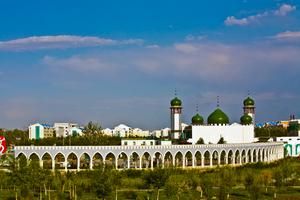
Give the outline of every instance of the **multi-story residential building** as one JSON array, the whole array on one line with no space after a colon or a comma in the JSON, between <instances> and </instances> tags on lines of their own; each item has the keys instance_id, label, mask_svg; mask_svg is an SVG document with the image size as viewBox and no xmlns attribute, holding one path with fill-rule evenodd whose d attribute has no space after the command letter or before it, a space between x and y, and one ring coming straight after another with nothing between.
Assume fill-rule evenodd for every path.
<instances>
[{"instance_id":1,"label":"multi-story residential building","mask_svg":"<svg viewBox=\"0 0 300 200\"><path fill-rule=\"evenodd\" d=\"M37 123L29 126L29 139L39 139L53 137L55 132L55 129L49 125L47 124L43 124Z\"/></svg>"}]
</instances>

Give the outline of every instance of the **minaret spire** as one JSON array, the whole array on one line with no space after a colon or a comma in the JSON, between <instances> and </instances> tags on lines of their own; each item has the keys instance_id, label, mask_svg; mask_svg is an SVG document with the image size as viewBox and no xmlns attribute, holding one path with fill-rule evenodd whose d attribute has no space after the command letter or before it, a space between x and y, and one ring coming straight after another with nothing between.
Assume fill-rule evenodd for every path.
<instances>
[{"instance_id":1,"label":"minaret spire","mask_svg":"<svg viewBox=\"0 0 300 200\"><path fill-rule=\"evenodd\" d=\"M220 98L221 97L217 96L217 107L220 107Z\"/></svg>"}]
</instances>

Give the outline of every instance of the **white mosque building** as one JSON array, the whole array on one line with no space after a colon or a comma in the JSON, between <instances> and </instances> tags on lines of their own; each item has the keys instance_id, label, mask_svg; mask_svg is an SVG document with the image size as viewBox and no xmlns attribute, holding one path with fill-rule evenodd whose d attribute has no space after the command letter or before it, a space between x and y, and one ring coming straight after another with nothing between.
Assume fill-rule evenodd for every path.
<instances>
[{"instance_id":1,"label":"white mosque building","mask_svg":"<svg viewBox=\"0 0 300 200\"><path fill-rule=\"evenodd\" d=\"M201 138L206 144L217 144L221 139L227 143L251 143L256 141L254 131L255 105L254 99L248 97L243 101L244 107L243 106L244 114L240 119L240 123L236 123L230 124L228 116L224 113L218 105L216 109L209 115L207 119L207 123L204 123L203 117L198 113L192 117L191 130L191 134L187 141L192 144L196 144ZM182 129L181 124L182 102L178 97L176 97L170 101L171 107L170 106L171 114L171 124L170 139L179 139L184 130Z\"/></svg>"}]
</instances>

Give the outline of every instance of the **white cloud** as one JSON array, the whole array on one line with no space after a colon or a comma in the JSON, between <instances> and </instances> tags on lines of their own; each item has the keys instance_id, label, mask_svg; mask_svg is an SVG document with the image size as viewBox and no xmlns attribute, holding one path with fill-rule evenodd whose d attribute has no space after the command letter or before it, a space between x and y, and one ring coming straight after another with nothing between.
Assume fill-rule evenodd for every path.
<instances>
[{"instance_id":1,"label":"white cloud","mask_svg":"<svg viewBox=\"0 0 300 200\"><path fill-rule=\"evenodd\" d=\"M151 49L155 49L160 48L160 46L156 44L151 44L153 45L147 45L146 48Z\"/></svg>"},{"instance_id":2,"label":"white cloud","mask_svg":"<svg viewBox=\"0 0 300 200\"><path fill-rule=\"evenodd\" d=\"M104 76L108 74L113 74L116 76L130 76L134 73L148 74L152 76L163 76L177 78L197 79L209 83L213 82L217 84L222 84L226 82L235 83L239 82L244 83L252 82L255 76L255 84L267 81L267 77L272 78L278 76L277 72L283 69L284 66L285 71L297 71L300 60L300 47L297 46L272 44L268 43L242 45L213 42L200 43L198 42L186 42L174 44L173 46L163 47L156 49L135 48L124 50L120 49L87 57L79 56L72 56L68 58L45 58L44 61L49 66L61 67L70 70L95 74L100 73Z\"/></svg>"},{"instance_id":3,"label":"white cloud","mask_svg":"<svg viewBox=\"0 0 300 200\"><path fill-rule=\"evenodd\" d=\"M296 10L296 6L293 6L288 4L284 4L282 5L281 5L279 9L274 11L273 13L276 15L280 16L284 16L293 11Z\"/></svg>"},{"instance_id":4,"label":"white cloud","mask_svg":"<svg viewBox=\"0 0 300 200\"><path fill-rule=\"evenodd\" d=\"M125 45L141 45L143 42L143 40L139 39L115 40L97 37L87 36L63 35L58 35L56 36L35 36L6 41L0 41L0 50L17 51L35 50L44 49L61 49L68 48L89 47L102 46Z\"/></svg>"},{"instance_id":5,"label":"white cloud","mask_svg":"<svg viewBox=\"0 0 300 200\"><path fill-rule=\"evenodd\" d=\"M287 4L283 4L276 10L266 11L262 13L257 13L259 14L249 16L242 18L237 18L233 16L229 16L225 19L224 24L228 26L239 25L237 26L242 26L247 25L260 19L261 18L271 16L285 16L291 12L295 10L296 10L296 6L291 5Z\"/></svg>"},{"instance_id":6,"label":"white cloud","mask_svg":"<svg viewBox=\"0 0 300 200\"><path fill-rule=\"evenodd\" d=\"M232 25L247 25L249 22L247 18L244 18L238 19L233 16L228 16L224 22L226 26L227 25L229 26Z\"/></svg>"},{"instance_id":7,"label":"white cloud","mask_svg":"<svg viewBox=\"0 0 300 200\"><path fill-rule=\"evenodd\" d=\"M185 37L185 41L199 41L204 39L208 36L204 35L200 35L196 36L194 35L190 34Z\"/></svg>"},{"instance_id":8,"label":"white cloud","mask_svg":"<svg viewBox=\"0 0 300 200\"><path fill-rule=\"evenodd\" d=\"M114 67L113 63L110 63L105 61L99 57L90 57L74 56L67 58L63 58L61 59L49 56L45 56L43 59L43 63L47 64L46 65L61 69L65 69L75 71L77 71L81 73L84 72L84 73L89 72L100 72L98 71L106 72L113 69Z\"/></svg>"},{"instance_id":9,"label":"white cloud","mask_svg":"<svg viewBox=\"0 0 300 200\"><path fill-rule=\"evenodd\" d=\"M290 31L287 31L279 33L278 34L272 37L272 38L277 39L283 40L288 39L292 39L290 40L296 39L300 39L300 31L294 31L296 32Z\"/></svg>"}]
</instances>

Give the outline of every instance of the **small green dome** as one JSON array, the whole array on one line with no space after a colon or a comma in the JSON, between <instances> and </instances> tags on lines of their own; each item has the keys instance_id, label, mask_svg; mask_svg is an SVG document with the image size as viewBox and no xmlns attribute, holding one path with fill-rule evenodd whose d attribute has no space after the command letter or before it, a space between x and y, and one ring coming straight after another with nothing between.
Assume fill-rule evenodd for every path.
<instances>
[{"instance_id":1,"label":"small green dome","mask_svg":"<svg viewBox=\"0 0 300 200\"><path fill-rule=\"evenodd\" d=\"M170 104L172 105L170 106L176 106L180 107L182 104L181 100L179 98L175 97L175 98L171 100Z\"/></svg>"},{"instance_id":2,"label":"small green dome","mask_svg":"<svg viewBox=\"0 0 300 200\"><path fill-rule=\"evenodd\" d=\"M192 124L195 125L202 125L204 121L202 116L197 113L197 114L192 117Z\"/></svg>"},{"instance_id":3,"label":"small green dome","mask_svg":"<svg viewBox=\"0 0 300 200\"><path fill-rule=\"evenodd\" d=\"M210 114L207 120L207 123L210 124L229 124L229 119L227 115L219 108L217 108L214 112Z\"/></svg>"},{"instance_id":4,"label":"small green dome","mask_svg":"<svg viewBox=\"0 0 300 200\"><path fill-rule=\"evenodd\" d=\"M250 115L246 114L244 114L240 119L241 124L243 125L247 125L252 124L252 117Z\"/></svg>"},{"instance_id":5,"label":"small green dome","mask_svg":"<svg viewBox=\"0 0 300 200\"><path fill-rule=\"evenodd\" d=\"M253 99L249 97L247 97L244 101L244 103L243 101L244 106L254 106L255 103Z\"/></svg>"}]
</instances>

